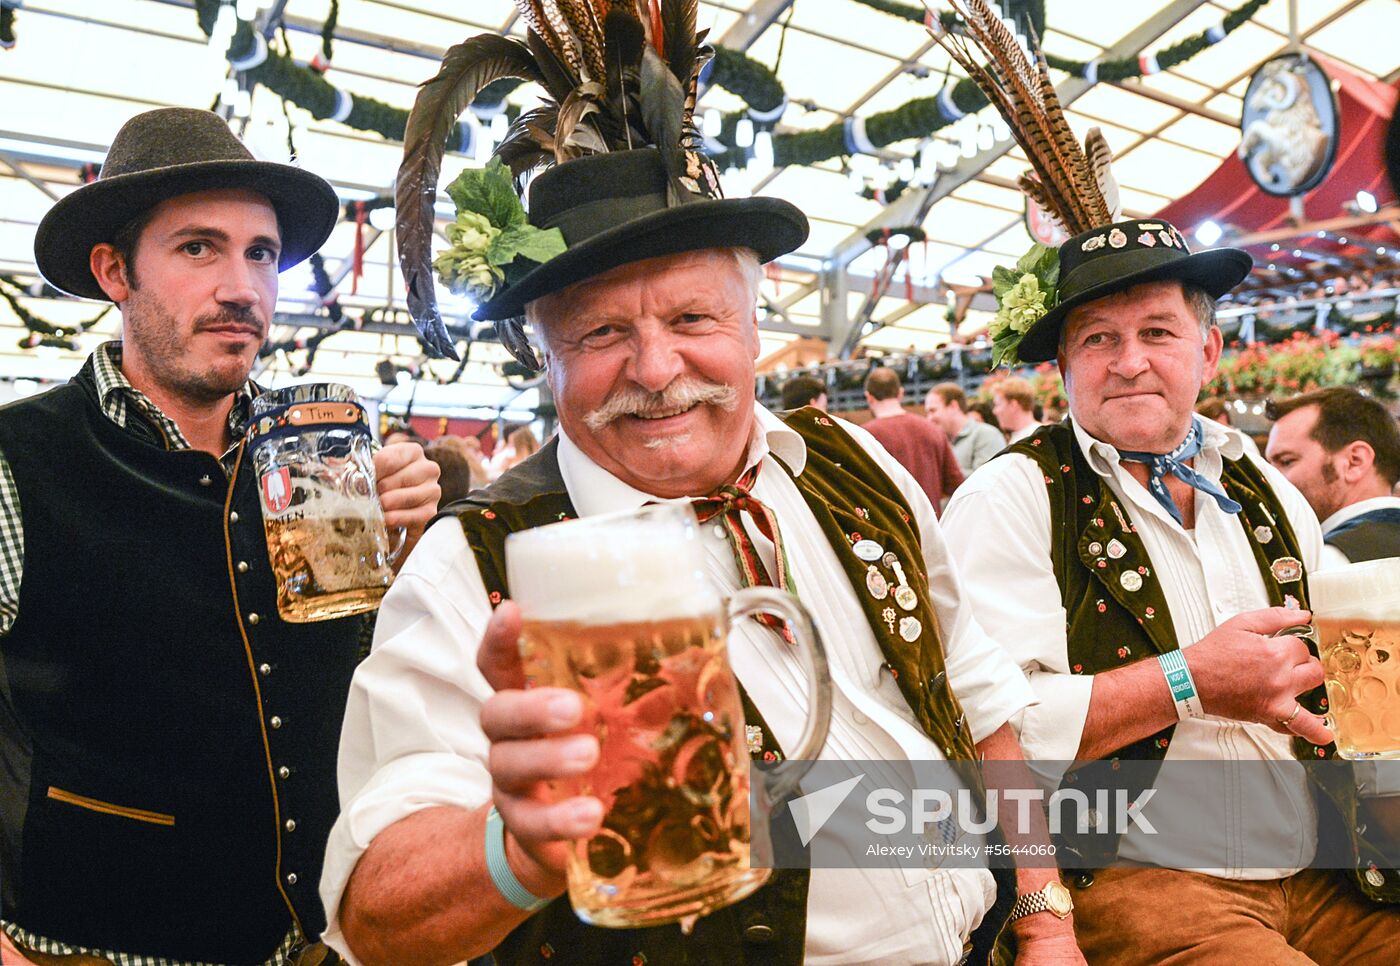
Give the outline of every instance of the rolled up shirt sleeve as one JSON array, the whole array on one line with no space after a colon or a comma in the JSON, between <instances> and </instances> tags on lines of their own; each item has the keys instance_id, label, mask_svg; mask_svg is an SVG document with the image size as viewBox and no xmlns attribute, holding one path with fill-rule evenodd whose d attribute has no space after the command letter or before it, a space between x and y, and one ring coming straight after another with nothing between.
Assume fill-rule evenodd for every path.
<instances>
[{"instance_id":1,"label":"rolled up shirt sleeve","mask_svg":"<svg viewBox=\"0 0 1400 966\"><path fill-rule=\"evenodd\" d=\"M1036 696L1018 667L985 631L968 597L966 576L952 556L945 539L945 531L928 498L913 476L868 433L860 428L845 423L844 427L870 453L899 489L904 500L913 511L919 533L931 600L939 621L948 681L968 718L968 725L974 742L981 741L1036 701Z\"/></svg>"},{"instance_id":2,"label":"rolled up shirt sleeve","mask_svg":"<svg viewBox=\"0 0 1400 966\"><path fill-rule=\"evenodd\" d=\"M372 652L356 671L349 696L340 747L338 774L341 813L330 834L320 889L329 923L323 939L352 963L337 917L343 892L361 856L380 832L416 811L437 806L477 807L490 799L489 744L480 726L480 707L494 692L477 668L475 654L491 610L474 558L456 521L446 518L428 529L381 604Z\"/></svg>"},{"instance_id":3,"label":"rolled up shirt sleeve","mask_svg":"<svg viewBox=\"0 0 1400 966\"><path fill-rule=\"evenodd\" d=\"M955 561L970 611L983 630L1023 672L1037 701L1012 719L1027 759L1068 762L1077 756L1093 688L1093 676L1072 674L1068 664L1065 611L1051 558L1050 508L1042 476L1032 460L1015 454L995 458L973 473L953 497L941 521L951 558Z\"/></svg>"}]
</instances>

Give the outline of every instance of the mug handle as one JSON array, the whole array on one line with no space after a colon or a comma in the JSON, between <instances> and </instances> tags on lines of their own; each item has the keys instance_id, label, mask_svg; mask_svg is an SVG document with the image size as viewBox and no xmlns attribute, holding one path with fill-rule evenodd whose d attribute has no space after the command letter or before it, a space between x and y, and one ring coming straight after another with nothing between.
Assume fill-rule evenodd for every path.
<instances>
[{"instance_id":1,"label":"mug handle","mask_svg":"<svg viewBox=\"0 0 1400 966\"><path fill-rule=\"evenodd\" d=\"M773 614L787 621L793 629L798 651L802 656L812 702L802 735L784 761L764 767L767 799L774 804L800 792L800 780L818 757L827 737L832 709L832 690L827 658L822 640L805 608L795 596L773 587L761 586L741 589L730 598L728 612L730 627L744 618L761 613Z\"/></svg>"},{"instance_id":2,"label":"mug handle","mask_svg":"<svg viewBox=\"0 0 1400 966\"><path fill-rule=\"evenodd\" d=\"M392 541L394 545L388 554L387 560L390 565L394 564L402 554L406 546L407 538L407 527L398 527Z\"/></svg>"}]
</instances>

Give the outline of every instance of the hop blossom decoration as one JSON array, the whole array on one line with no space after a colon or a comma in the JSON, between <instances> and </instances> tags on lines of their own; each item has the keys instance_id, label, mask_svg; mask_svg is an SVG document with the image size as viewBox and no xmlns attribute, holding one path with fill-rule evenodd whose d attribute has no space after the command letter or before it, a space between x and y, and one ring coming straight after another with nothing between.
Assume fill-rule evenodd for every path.
<instances>
[{"instance_id":1,"label":"hop blossom decoration","mask_svg":"<svg viewBox=\"0 0 1400 966\"><path fill-rule=\"evenodd\" d=\"M461 211L453 224L447 226L446 234L451 245L434 259L433 266L442 282L456 294L464 295L478 302L488 299L504 279L504 271L488 262L487 254L493 241L501 234L501 229L492 226L485 216L471 211Z\"/></svg>"},{"instance_id":2,"label":"hop blossom decoration","mask_svg":"<svg viewBox=\"0 0 1400 966\"><path fill-rule=\"evenodd\" d=\"M456 208L456 220L445 230L451 245L433 260L433 268L443 283L453 291L481 303L493 297L504 283L515 281L536 267L563 252L567 246L558 228L545 230L529 225L522 205L513 188L509 172L499 159L493 159L485 168L466 170L446 189Z\"/></svg>"},{"instance_id":3,"label":"hop blossom decoration","mask_svg":"<svg viewBox=\"0 0 1400 966\"><path fill-rule=\"evenodd\" d=\"M993 344L993 367L998 366L1004 361L1011 365L1018 362L1017 349L1022 339L1034 324L1056 305L1059 270L1058 250L1037 243L1020 259L1014 269L998 266L993 271L993 292L998 301L998 310L989 325L988 334Z\"/></svg>"}]
</instances>

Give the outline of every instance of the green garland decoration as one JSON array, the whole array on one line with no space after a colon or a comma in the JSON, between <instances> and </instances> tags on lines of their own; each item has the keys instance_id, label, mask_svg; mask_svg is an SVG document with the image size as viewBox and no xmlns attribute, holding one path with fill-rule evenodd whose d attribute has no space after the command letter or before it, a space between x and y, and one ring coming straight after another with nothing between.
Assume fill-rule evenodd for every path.
<instances>
[{"instance_id":1,"label":"green garland decoration","mask_svg":"<svg viewBox=\"0 0 1400 966\"><path fill-rule=\"evenodd\" d=\"M1253 16L1269 0L1250 0L1223 19L1218 39L1209 39L1217 28L1211 28L1159 52L1155 59L1159 70L1166 70L1179 65L1230 33ZM1142 58L1129 57L1097 63L1097 80L1115 81L1144 76ZM923 7L901 3L897 0L853 0L859 4L889 15L920 24L925 23L926 11ZM1058 57L1046 52L1046 60L1051 67L1078 77L1085 77L1091 63ZM1037 34L1044 35L1044 0L1019 5L1028 13ZM939 14L943 27L950 29L957 23L957 17L950 12ZM1017 16L1014 4L1011 16Z\"/></svg>"},{"instance_id":2,"label":"green garland decoration","mask_svg":"<svg viewBox=\"0 0 1400 966\"><path fill-rule=\"evenodd\" d=\"M79 350L79 346L74 337L89 330L104 318L114 306L108 303L96 316L74 326L60 326L49 322L28 311L20 302L20 297L32 294L19 280L10 275L0 275L0 298L5 301L30 334L18 342L19 347L29 349L41 346L48 346L73 351Z\"/></svg>"},{"instance_id":3,"label":"green garland decoration","mask_svg":"<svg viewBox=\"0 0 1400 966\"><path fill-rule=\"evenodd\" d=\"M863 120L865 137L875 147L927 136L953 122L945 106L950 103L958 114L973 113L986 105L986 98L971 80L963 79L939 96L915 98L900 107L869 116ZM246 72L247 77L322 120L335 115L340 93L315 70L295 62L288 54L269 50L266 61ZM718 48L710 70L709 82L739 96L755 113L771 112L784 104L786 93L772 70L740 51ZM807 165L858 152L850 137L851 118L821 129L773 135L774 157L777 166ZM1269 0L1251 0L1225 17L1222 24L1159 52L1154 61L1159 70L1177 66L1249 20ZM389 140L402 141L409 111L366 97L355 97L344 123L355 129L375 132ZM1100 80L1117 80L1142 75L1145 58L1125 58L1093 64L1046 56L1052 65L1080 77L1090 73ZM748 152L736 146L735 129L744 112L724 116L714 160L722 167L744 165ZM893 0L854 0L876 10L922 23L925 11ZM484 89L472 105L485 111L495 109L518 81L504 81ZM230 59L238 60L253 50L256 42L249 24L240 23L229 51ZM220 4L219 0L194 0L200 29L211 34ZM1044 25L1044 0L1013 0L1011 10L1023 12L1039 30ZM508 105L509 118L519 111Z\"/></svg>"},{"instance_id":4,"label":"green garland decoration","mask_svg":"<svg viewBox=\"0 0 1400 966\"><path fill-rule=\"evenodd\" d=\"M21 0L0 0L0 49L9 49L14 47L16 40L14 30L15 11Z\"/></svg>"},{"instance_id":5,"label":"green garland decoration","mask_svg":"<svg viewBox=\"0 0 1400 966\"><path fill-rule=\"evenodd\" d=\"M333 54L333 44L335 28L338 22L339 4L338 0L331 0L329 12L327 18L323 24L321 32L322 42L322 55L327 65L331 62Z\"/></svg>"},{"instance_id":6,"label":"green garland decoration","mask_svg":"<svg viewBox=\"0 0 1400 966\"><path fill-rule=\"evenodd\" d=\"M722 88L743 99L748 106L757 112L767 112L777 108L786 100L786 92L771 69L742 52L717 46L711 65L708 69L708 83ZM736 122L739 115L734 115Z\"/></svg>"}]
</instances>

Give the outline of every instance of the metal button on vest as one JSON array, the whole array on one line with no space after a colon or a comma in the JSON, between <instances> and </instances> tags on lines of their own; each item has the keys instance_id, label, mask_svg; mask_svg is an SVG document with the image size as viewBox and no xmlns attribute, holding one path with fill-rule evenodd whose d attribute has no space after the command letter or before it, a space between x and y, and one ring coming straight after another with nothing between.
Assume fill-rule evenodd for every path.
<instances>
[{"instance_id":1,"label":"metal button on vest","mask_svg":"<svg viewBox=\"0 0 1400 966\"><path fill-rule=\"evenodd\" d=\"M235 511L231 511L229 515L230 522L235 524L239 522L239 514Z\"/></svg>"},{"instance_id":2,"label":"metal button on vest","mask_svg":"<svg viewBox=\"0 0 1400 966\"><path fill-rule=\"evenodd\" d=\"M212 485L212 478L206 474L200 478L199 482L201 486L208 487Z\"/></svg>"},{"instance_id":3,"label":"metal button on vest","mask_svg":"<svg viewBox=\"0 0 1400 966\"><path fill-rule=\"evenodd\" d=\"M746 927L744 931L744 937L746 941L758 944L766 944L771 942L774 936L774 931L771 926L761 923L756 923Z\"/></svg>"},{"instance_id":4,"label":"metal button on vest","mask_svg":"<svg viewBox=\"0 0 1400 966\"><path fill-rule=\"evenodd\" d=\"M247 561L239 561L236 566L239 573L247 573L249 569L249 565Z\"/></svg>"},{"instance_id":5,"label":"metal button on vest","mask_svg":"<svg viewBox=\"0 0 1400 966\"><path fill-rule=\"evenodd\" d=\"M942 689L946 682L946 672L941 671L936 673L932 681L932 684L935 689Z\"/></svg>"},{"instance_id":6,"label":"metal button on vest","mask_svg":"<svg viewBox=\"0 0 1400 966\"><path fill-rule=\"evenodd\" d=\"M278 716L273 715L268 722L273 729L279 729L282 725L282 719Z\"/></svg>"},{"instance_id":7,"label":"metal button on vest","mask_svg":"<svg viewBox=\"0 0 1400 966\"><path fill-rule=\"evenodd\" d=\"M286 880L289 885L294 885L298 882L298 877L295 872L287 873Z\"/></svg>"},{"instance_id":8,"label":"metal button on vest","mask_svg":"<svg viewBox=\"0 0 1400 966\"><path fill-rule=\"evenodd\" d=\"M852 718L855 723L859 725L863 725L867 724L869 719L862 713L858 710L852 712Z\"/></svg>"},{"instance_id":9,"label":"metal button on vest","mask_svg":"<svg viewBox=\"0 0 1400 966\"><path fill-rule=\"evenodd\" d=\"M264 676L270 675L272 669L270 664L264 663L259 667L259 673Z\"/></svg>"},{"instance_id":10,"label":"metal button on vest","mask_svg":"<svg viewBox=\"0 0 1400 966\"><path fill-rule=\"evenodd\" d=\"M1385 879L1384 874L1377 869L1372 868L1367 870L1364 876L1367 883L1374 888L1378 888L1384 885Z\"/></svg>"},{"instance_id":11,"label":"metal button on vest","mask_svg":"<svg viewBox=\"0 0 1400 966\"><path fill-rule=\"evenodd\" d=\"M292 819L288 819L285 823L285 828L287 832L295 832L297 825L296 821Z\"/></svg>"},{"instance_id":12,"label":"metal button on vest","mask_svg":"<svg viewBox=\"0 0 1400 966\"><path fill-rule=\"evenodd\" d=\"M1079 888L1083 889L1092 886L1094 879L1093 873L1087 872L1081 872L1074 877L1074 884Z\"/></svg>"},{"instance_id":13,"label":"metal button on vest","mask_svg":"<svg viewBox=\"0 0 1400 966\"><path fill-rule=\"evenodd\" d=\"M255 612L250 612L248 615L248 623L256 625L261 620L260 615Z\"/></svg>"},{"instance_id":14,"label":"metal button on vest","mask_svg":"<svg viewBox=\"0 0 1400 966\"><path fill-rule=\"evenodd\" d=\"M278 770L278 777L285 780L290 777L291 771L287 766L281 766Z\"/></svg>"}]
</instances>

